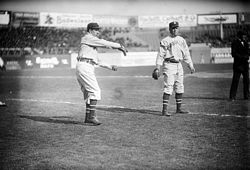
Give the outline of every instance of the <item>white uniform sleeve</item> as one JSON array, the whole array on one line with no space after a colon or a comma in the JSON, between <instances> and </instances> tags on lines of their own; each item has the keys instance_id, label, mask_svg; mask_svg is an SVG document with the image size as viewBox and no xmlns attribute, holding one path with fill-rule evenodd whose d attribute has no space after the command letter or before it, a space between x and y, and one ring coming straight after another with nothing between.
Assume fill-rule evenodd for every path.
<instances>
[{"instance_id":1,"label":"white uniform sleeve","mask_svg":"<svg viewBox=\"0 0 250 170\"><path fill-rule=\"evenodd\" d=\"M164 57L167 55L166 42L165 41L161 41L160 44L159 50L157 54L156 61L156 65L162 65L163 61L164 61Z\"/></svg>"},{"instance_id":2,"label":"white uniform sleeve","mask_svg":"<svg viewBox=\"0 0 250 170\"><path fill-rule=\"evenodd\" d=\"M85 38L84 40L83 38L81 43L86 44L90 46L97 47L103 47L114 48L118 48L122 46L118 43L113 42L102 39L96 38L98 37L90 36L92 37L85 40Z\"/></svg>"},{"instance_id":3,"label":"white uniform sleeve","mask_svg":"<svg viewBox=\"0 0 250 170\"><path fill-rule=\"evenodd\" d=\"M185 39L183 39L182 43L181 46L182 44L183 54L183 61L189 65L189 66L193 65L193 64L189 50L189 48L188 47Z\"/></svg>"}]
</instances>

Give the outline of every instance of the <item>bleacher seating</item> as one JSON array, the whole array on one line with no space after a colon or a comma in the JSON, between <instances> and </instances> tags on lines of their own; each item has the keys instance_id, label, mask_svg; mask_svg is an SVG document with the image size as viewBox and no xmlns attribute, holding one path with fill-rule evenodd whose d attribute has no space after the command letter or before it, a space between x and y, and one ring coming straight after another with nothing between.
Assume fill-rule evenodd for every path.
<instances>
[{"instance_id":1,"label":"bleacher seating","mask_svg":"<svg viewBox=\"0 0 250 170\"><path fill-rule=\"evenodd\" d=\"M47 53L52 54L64 54L77 50L80 43L81 37L86 33L86 29L61 29L50 27L17 27L19 28L11 27L0 27L0 48L13 48L13 47L22 49L27 47L33 49L33 52L39 52L45 54ZM145 46L141 41L134 36L129 35L129 28L102 28L100 37L108 40L124 44L128 47L141 47Z\"/></svg>"},{"instance_id":2,"label":"bleacher seating","mask_svg":"<svg viewBox=\"0 0 250 170\"><path fill-rule=\"evenodd\" d=\"M54 54L66 54L77 50L79 46L81 37L87 30L82 28L74 29L62 29L50 27L0 27L0 48L18 48L22 49L27 48L31 48L33 53ZM143 51L154 51L158 50L159 46L159 41L167 35L170 34L169 33L167 28L159 29L151 29L129 28L109 27L105 27L107 28L102 28L100 37L108 40L124 44L128 48L133 51L139 51L135 48L138 48ZM224 39L221 39L220 34L220 29L219 25L201 26L201 25L187 29L180 29L180 34L187 40L188 46L192 43L205 43L213 47L229 47L232 40L235 36L238 29L244 29L250 36L250 25L244 24L240 25L236 24L223 24Z\"/></svg>"},{"instance_id":3,"label":"bleacher seating","mask_svg":"<svg viewBox=\"0 0 250 170\"><path fill-rule=\"evenodd\" d=\"M208 25L194 27L188 30L181 30L180 33L189 43L204 43L208 44L212 47L229 47L231 43L231 42L235 37L239 29L244 30L246 31L249 37L250 37L250 25L244 24L240 25L234 24L224 24L223 27L223 33L224 37L225 38L221 39L220 32L220 27L219 25L215 25L207 26ZM164 38L167 34L168 30L166 29L160 29L159 31L159 35L160 39Z\"/></svg>"},{"instance_id":4,"label":"bleacher seating","mask_svg":"<svg viewBox=\"0 0 250 170\"><path fill-rule=\"evenodd\" d=\"M136 36L142 40L143 40L144 43L148 44L149 50L150 51L151 51L155 50L159 48L159 41L160 43L159 35L157 30L148 30L144 31L138 31L135 33L135 37Z\"/></svg>"}]
</instances>

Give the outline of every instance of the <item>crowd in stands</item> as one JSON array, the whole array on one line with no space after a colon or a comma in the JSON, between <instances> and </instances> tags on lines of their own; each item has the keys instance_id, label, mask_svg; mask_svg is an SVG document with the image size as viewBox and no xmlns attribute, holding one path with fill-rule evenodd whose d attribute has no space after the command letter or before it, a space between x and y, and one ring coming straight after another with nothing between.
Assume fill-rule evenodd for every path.
<instances>
[{"instance_id":1,"label":"crowd in stands","mask_svg":"<svg viewBox=\"0 0 250 170\"><path fill-rule=\"evenodd\" d=\"M66 29L64 30L57 29L53 28L33 27L20 27L16 28L12 27L13 28L2 28L0 34L0 47L3 48L11 48L16 47L21 48L25 48L29 47L30 48L35 49L49 53L52 48L53 50L53 47L62 47L66 49L72 47L72 45L77 43L80 41L77 39L71 37L75 37L79 36L80 30L70 31Z\"/></svg>"},{"instance_id":2,"label":"crowd in stands","mask_svg":"<svg viewBox=\"0 0 250 170\"><path fill-rule=\"evenodd\" d=\"M65 29L67 28L61 29L49 27L0 27L0 48L18 48L22 49L27 48L33 49L33 51L38 52L45 54L67 54L78 49L81 40L81 36L86 33L86 29ZM240 27L237 25L227 25L223 25L224 35L223 40L220 36L220 29L217 28L213 29L203 29L197 28L186 31L181 31L182 36L186 39L189 45L192 43L206 43L212 47L223 47L230 46L230 43L235 36L237 31ZM143 32L143 29L133 30L130 28L122 28L108 27L102 29L100 37L108 40L120 43L124 45L128 48L144 48L149 51L156 50L159 42L158 41L156 45L152 45L152 41L152 37L147 39L141 34L140 36L136 36L136 31ZM159 33L159 40L165 37L168 33L167 28L157 30ZM250 36L250 25L242 25L241 28L245 30ZM150 40L151 42L145 42Z\"/></svg>"},{"instance_id":3,"label":"crowd in stands","mask_svg":"<svg viewBox=\"0 0 250 170\"><path fill-rule=\"evenodd\" d=\"M205 43L211 47L230 47L232 41L236 36L238 30L244 30L250 38L250 25L244 24L245 25L228 24L224 24L222 30L223 28L223 37L221 37L220 29L220 25L213 26L209 27L202 26L198 26L194 29L186 31L181 31L180 33L187 41L189 45L192 43ZM165 27L164 29L160 29L159 32L160 39L164 38L168 33L168 31Z\"/></svg>"},{"instance_id":4,"label":"crowd in stands","mask_svg":"<svg viewBox=\"0 0 250 170\"><path fill-rule=\"evenodd\" d=\"M49 27L4 27L0 29L0 48L28 48L35 49L35 51L39 51L44 54L63 54L68 53L75 50L79 47L82 35L86 33L86 29L65 29L67 28L61 29ZM102 28L100 38L104 38L104 39L120 43L128 47L139 47L143 45L141 43L134 40L129 37L123 35L129 33L130 29L128 28ZM120 36L116 35L120 34Z\"/></svg>"}]
</instances>

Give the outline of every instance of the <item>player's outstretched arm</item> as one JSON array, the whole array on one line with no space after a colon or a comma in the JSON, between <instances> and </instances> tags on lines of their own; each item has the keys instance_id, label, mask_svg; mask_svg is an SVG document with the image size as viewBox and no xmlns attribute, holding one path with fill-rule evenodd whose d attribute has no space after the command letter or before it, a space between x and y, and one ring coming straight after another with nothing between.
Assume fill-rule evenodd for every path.
<instances>
[{"instance_id":1,"label":"player's outstretched arm","mask_svg":"<svg viewBox=\"0 0 250 170\"><path fill-rule=\"evenodd\" d=\"M193 65L193 64L190 64L188 65L191 72L192 75L195 71L195 69Z\"/></svg>"},{"instance_id":2,"label":"player's outstretched arm","mask_svg":"<svg viewBox=\"0 0 250 170\"><path fill-rule=\"evenodd\" d=\"M122 47L117 48L118 50L122 52L124 56L126 56L128 51L125 47L125 45L124 47L121 43L120 45Z\"/></svg>"},{"instance_id":3,"label":"player's outstretched arm","mask_svg":"<svg viewBox=\"0 0 250 170\"><path fill-rule=\"evenodd\" d=\"M123 54L125 57L128 51L122 44L114 42L109 41L102 39L100 39L96 37L91 37L91 39L88 39L88 41L81 40L83 41L81 42L90 46L97 47L107 48L116 49L122 52L123 52Z\"/></svg>"},{"instance_id":4,"label":"player's outstretched arm","mask_svg":"<svg viewBox=\"0 0 250 170\"><path fill-rule=\"evenodd\" d=\"M111 48L116 49L122 52L124 56L126 56L128 51L126 48L126 47L121 44L120 43L119 47L113 47Z\"/></svg>"},{"instance_id":5,"label":"player's outstretched arm","mask_svg":"<svg viewBox=\"0 0 250 170\"><path fill-rule=\"evenodd\" d=\"M100 67L108 69L113 71L117 71L118 69L119 68L115 65L109 65L101 63L102 64L98 64Z\"/></svg>"}]
</instances>

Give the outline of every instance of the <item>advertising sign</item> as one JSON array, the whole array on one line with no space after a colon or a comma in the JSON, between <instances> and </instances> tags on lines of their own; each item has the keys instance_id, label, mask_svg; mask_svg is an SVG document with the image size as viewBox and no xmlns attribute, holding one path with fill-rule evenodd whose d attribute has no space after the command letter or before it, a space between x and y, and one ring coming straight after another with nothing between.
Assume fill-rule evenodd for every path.
<instances>
[{"instance_id":1,"label":"advertising sign","mask_svg":"<svg viewBox=\"0 0 250 170\"><path fill-rule=\"evenodd\" d=\"M179 22L180 26L183 27L187 27L196 26L197 24L197 16L195 15L170 15L172 16L165 15L161 15L159 16L139 16L138 19L138 26L141 28L159 28L168 27L168 24L173 21L175 21Z\"/></svg>"},{"instance_id":2,"label":"advertising sign","mask_svg":"<svg viewBox=\"0 0 250 170\"><path fill-rule=\"evenodd\" d=\"M12 15L12 19L13 17L12 21L13 25L28 25L26 26L31 25L38 25L39 21L39 13L31 12L13 12Z\"/></svg>"},{"instance_id":3,"label":"advertising sign","mask_svg":"<svg viewBox=\"0 0 250 170\"><path fill-rule=\"evenodd\" d=\"M198 15L198 24L202 25L207 24L221 24L219 23L228 24L233 24L237 23L237 14L220 14L222 15L218 14L210 14L206 15Z\"/></svg>"},{"instance_id":4,"label":"advertising sign","mask_svg":"<svg viewBox=\"0 0 250 170\"><path fill-rule=\"evenodd\" d=\"M95 15L97 16L93 16L93 21L98 23L103 27L125 27L136 26L137 22L137 21L135 17L121 16L111 16L99 15L101 16Z\"/></svg>"},{"instance_id":5,"label":"advertising sign","mask_svg":"<svg viewBox=\"0 0 250 170\"><path fill-rule=\"evenodd\" d=\"M108 63L111 65L116 65L120 67L125 67L144 66L151 66L155 65L156 55L157 57L157 52L130 52L126 55L128 56L124 56L120 53L99 53L98 56L100 60L104 63ZM76 68L77 58L78 54L76 53L72 53L71 56L71 67L72 69Z\"/></svg>"},{"instance_id":6,"label":"advertising sign","mask_svg":"<svg viewBox=\"0 0 250 170\"><path fill-rule=\"evenodd\" d=\"M79 28L82 27L86 27L88 23L92 21L93 20L93 16L89 14L79 14L61 13L47 13L44 12L40 13L40 21L39 25L41 26L48 27L69 27L73 28L75 27Z\"/></svg>"},{"instance_id":7,"label":"advertising sign","mask_svg":"<svg viewBox=\"0 0 250 170\"><path fill-rule=\"evenodd\" d=\"M250 24L250 12L243 12L245 13L241 13L239 17L240 17L240 21L241 23Z\"/></svg>"},{"instance_id":8,"label":"advertising sign","mask_svg":"<svg viewBox=\"0 0 250 170\"><path fill-rule=\"evenodd\" d=\"M121 64L122 67L141 66L151 66L155 65L156 58L157 54L157 52L129 52L127 56L126 57L122 57Z\"/></svg>"},{"instance_id":9,"label":"advertising sign","mask_svg":"<svg viewBox=\"0 0 250 170\"><path fill-rule=\"evenodd\" d=\"M9 12L5 11L0 11L0 25L8 25L10 21L10 16Z\"/></svg>"},{"instance_id":10,"label":"advertising sign","mask_svg":"<svg viewBox=\"0 0 250 170\"><path fill-rule=\"evenodd\" d=\"M21 65L23 65L19 63L22 63L18 60L7 60L6 63L6 70L20 70L22 69Z\"/></svg>"}]
</instances>

